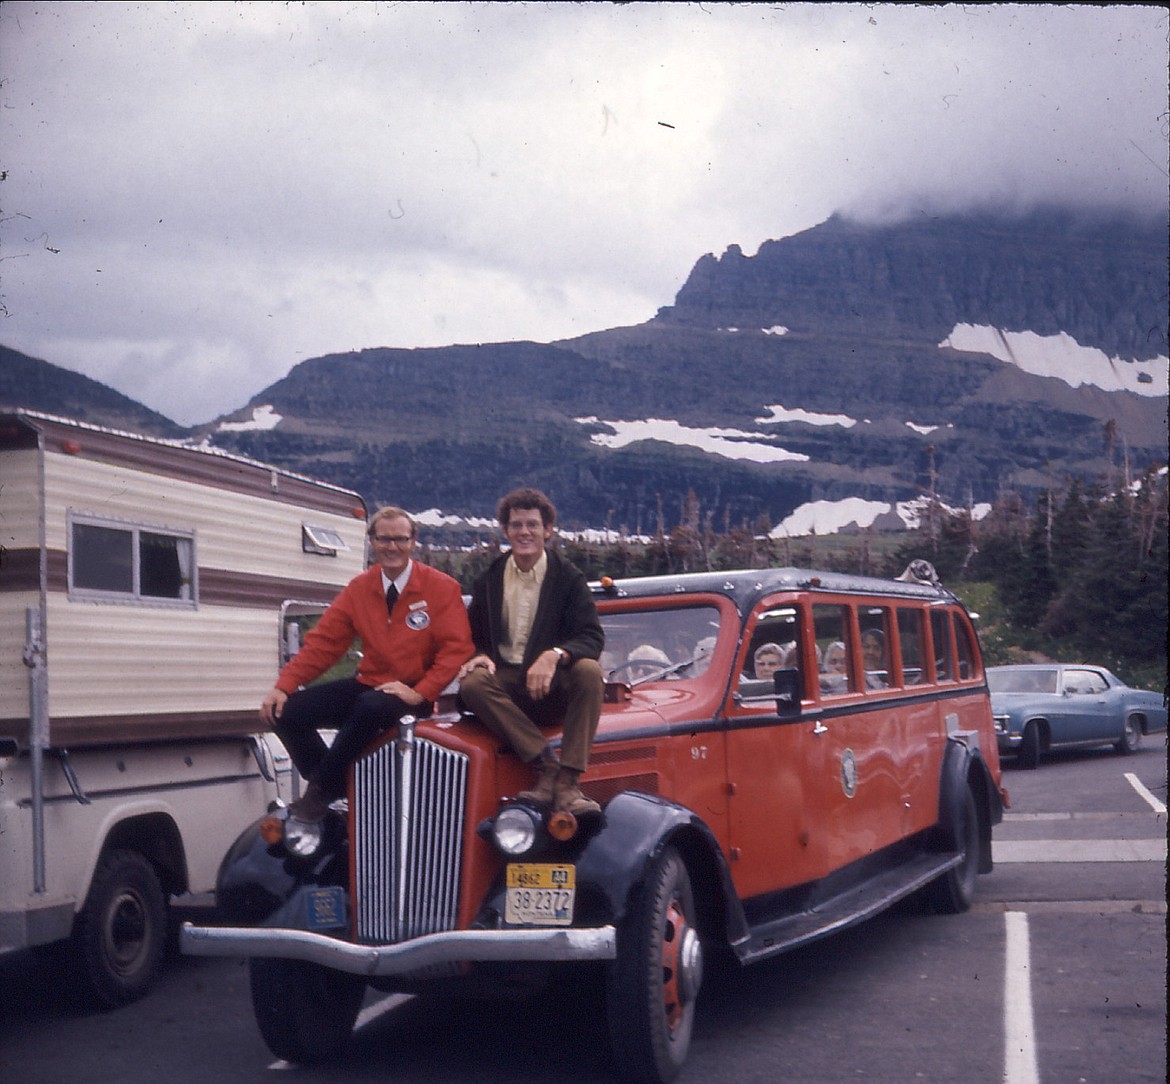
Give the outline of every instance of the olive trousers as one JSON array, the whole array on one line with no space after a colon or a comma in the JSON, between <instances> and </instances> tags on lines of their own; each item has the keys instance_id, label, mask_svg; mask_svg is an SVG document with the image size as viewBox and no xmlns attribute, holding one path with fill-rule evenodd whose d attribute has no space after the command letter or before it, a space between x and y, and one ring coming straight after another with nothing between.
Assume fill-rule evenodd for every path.
<instances>
[{"instance_id":1,"label":"olive trousers","mask_svg":"<svg viewBox=\"0 0 1170 1084\"><path fill-rule=\"evenodd\" d=\"M487 728L503 740L525 762L535 762L549 745L549 737L542 729L560 726L562 730L560 759L562 766L580 772L587 768L590 748L599 722L604 693L604 682L599 664L593 659L577 659L570 666L558 669L548 696L536 701L527 692L524 667L499 664L494 675L482 668L472 671L461 680L460 696L465 706L474 713Z\"/></svg>"}]
</instances>

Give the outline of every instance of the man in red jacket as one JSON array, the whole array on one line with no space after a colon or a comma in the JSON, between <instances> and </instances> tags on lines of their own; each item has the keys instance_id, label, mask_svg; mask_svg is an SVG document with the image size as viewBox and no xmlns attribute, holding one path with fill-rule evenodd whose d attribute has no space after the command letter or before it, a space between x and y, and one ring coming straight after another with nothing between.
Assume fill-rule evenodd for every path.
<instances>
[{"instance_id":1,"label":"man in red jacket","mask_svg":"<svg viewBox=\"0 0 1170 1084\"><path fill-rule=\"evenodd\" d=\"M406 716L429 717L435 700L474 651L468 620L458 581L412 559L418 529L408 514L395 506L376 511L367 530L377 563L350 581L321 617L294 658L285 665L260 709L261 719L278 733L307 784L305 794L290 806L290 816L309 823L323 818L329 803L345 793L347 767L371 739ZM361 640L362 655L356 676L302 689L326 671L348 651L356 636ZM317 730L320 725L338 728L333 744L327 747Z\"/></svg>"}]
</instances>

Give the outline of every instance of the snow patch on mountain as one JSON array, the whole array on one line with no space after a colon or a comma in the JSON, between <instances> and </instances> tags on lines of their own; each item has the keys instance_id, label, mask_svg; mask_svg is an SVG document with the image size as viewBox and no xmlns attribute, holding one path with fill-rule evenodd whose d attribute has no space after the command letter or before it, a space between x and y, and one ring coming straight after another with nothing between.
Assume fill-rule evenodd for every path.
<instances>
[{"instance_id":1,"label":"snow patch on mountain","mask_svg":"<svg viewBox=\"0 0 1170 1084\"><path fill-rule=\"evenodd\" d=\"M434 528L449 527L478 530L485 529L494 529L496 525L496 520L482 517L464 517L456 515L443 513L440 509L432 508L425 511L411 514L417 526Z\"/></svg>"},{"instance_id":2,"label":"snow patch on mountain","mask_svg":"<svg viewBox=\"0 0 1170 1084\"><path fill-rule=\"evenodd\" d=\"M791 422L797 422L820 426L837 425L849 429L858 423L856 419L844 414L827 414L811 412L798 408L790 409L780 405L769 405L764 408L770 413L755 419L759 424L773 424Z\"/></svg>"},{"instance_id":3,"label":"snow patch on mountain","mask_svg":"<svg viewBox=\"0 0 1170 1084\"><path fill-rule=\"evenodd\" d=\"M735 429L687 427L672 419L650 419L630 421L602 421L594 416L575 418L579 424L605 427L612 431L591 433L591 443L617 450L639 441L656 440L679 446L691 447L730 459L767 463L788 461L795 462L808 462L810 457L772 444L762 443L757 434Z\"/></svg>"},{"instance_id":4,"label":"snow patch on mountain","mask_svg":"<svg viewBox=\"0 0 1170 1084\"><path fill-rule=\"evenodd\" d=\"M1117 357L1110 357L1102 350L1083 346L1065 332L1050 336L1043 336L1030 331L1010 332L988 326L959 323L938 346L968 352L983 353L1035 375L1060 379L1072 387L1091 385L1107 391L1127 391L1146 397L1167 396L1170 379L1170 357L1160 356L1145 361L1127 361Z\"/></svg>"},{"instance_id":5,"label":"snow patch on mountain","mask_svg":"<svg viewBox=\"0 0 1170 1084\"><path fill-rule=\"evenodd\" d=\"M921 435L927 435L940 429L954 429L954 423L947 423L944 425L934 424L936 425L922 425L907 421L903 424Z\"/></svg>"},{"instance_id":6,"label":"snow patch on mountain","mask_svg":"<svg viewBox=\"0 0 1170 1084\"><path fill-rule=\"evenodd\" d=\"M218 427L218 431L223 432L267 431L274 430L283 419L282 415L276 413L272 405L268 404L252 408L252 419L241 422L222 422Z\"/></svg>"},{"instance_id":7,"label":"snow patch on mountain","mask_svg":"<svg viewBox=\"0 0 1170 1084\"><path fill-rule=\"evenodd\" d=\"M772 538L796 537L810 534L831 535L848 528L863 529L873 527L880 517L885 517L888 522L879 526L896 529L916 529L921 525L929 502L924 498L903 502L885 502L853 497L835 501L822 500L806 503L797 508L769 533ZM973 506L971 516L977 521L988 515L991 504L981 503ZM944 510L953 514L959 510L943 505Z\"/></svg>"}]
</instances>

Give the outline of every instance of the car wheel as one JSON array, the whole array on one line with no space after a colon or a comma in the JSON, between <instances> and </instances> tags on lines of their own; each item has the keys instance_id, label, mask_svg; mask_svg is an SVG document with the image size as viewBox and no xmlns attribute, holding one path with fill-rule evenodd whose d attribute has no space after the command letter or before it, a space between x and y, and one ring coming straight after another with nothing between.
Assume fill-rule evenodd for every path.
<instances>
[{"instance_id":1,"label":"car wheel","mask_svg":"<svg viewBox=\"0 0 1170 1084\"><path fill-rule=\"evenodd\" d=\"M1039 764L1041 748L1041 736L1040 725L1035 721L1029 721L1024 728L1019 754L1020 765L1026 769L1036 769Z\"/></svg>"},{"instance_id":2,"label":"car wheel","mask_svg":"<svg viewBox=\"0 0 1170 1084\"><path fill-rule=\"evenodd\" d=\"M1135 716L1128 716L1124 721L1121 739L1113 746L1120 754L1127 755L1137 750L1141 744L1142 732L1140 721Z\"/></svg>"},{"instance_id":3,"label":"car wheel","mask_svg":"<svg viewBox=\"0 0 1170 1084\"><path fill-rule=\"evenodd\" d=\"M669 847L656 859L618 930L617 958L607 965L606 1004L609 1032L616 1066L622 1077L647 1084L666 1084L678 1074L689 1050L697 995L702 976L702 950L695 923L695 906L689 873L677 851Z\"/></svg>"},{"instance_id":4,"label":"car wheel","mask_svg":"<svg viewBox=\"0 0 1170 1084\"><path fill-rule=\"evenodd\" d=\"M251 958L250 963L251 995L255 1017L263 1039L274 1055L295 1064L310 1065L327 1060L338 1053L349 1039L365 993L365 981L360 977L303 961L272 958Z\"/></svg>"},{"instance_id":5,"label":"car wheel","mask_svg":"<svg viewBox=\"0 0 1170 1084\"><path fill-rule=\"evenodd\" d=\"M959 863L929 885L926 891L927 899L934 910L940 913L953 914L963 913L969 909L974 897L978 875L980 844L980 832L975 799L969 786L965 786L953 830L954 836L952 843L961 858Z\"/></svg>"},{"instance_id":6,"label":"car wheel","mask_svg":"<svg viewBox=\"0 0 1170 1084\"><path fill-rule=\"evenodd\" d=\"M163 960L167 931L166 900L157 874L150 862L138 851L117 848L102 857L94 876L84 905L76 917L68 951L68 963L77 983L76 992L83 1002L101 1007L116 1007L143 996L157 978Z\"/></svg>"}]
</instances>

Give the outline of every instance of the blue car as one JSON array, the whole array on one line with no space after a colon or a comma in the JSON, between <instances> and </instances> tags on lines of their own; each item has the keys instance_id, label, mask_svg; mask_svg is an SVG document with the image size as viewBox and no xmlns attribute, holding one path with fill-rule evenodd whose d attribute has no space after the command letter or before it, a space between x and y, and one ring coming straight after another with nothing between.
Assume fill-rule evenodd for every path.
<instances>
[{"instance_id":1,"label":"blue car","mask_svg":"<svg viewBox=\"0 0 1170 1084\"><path fill-rule=\"evenodd\" d=\"M986 671L999 750L1001 754L1015 754L1023 768L1037 768L1040 756L1056 746L1113 744L1119 753L1128 754L1138 747L1144 735L1167 729L1167 709L1162 695L1129 687L1106 668L1086 665L1038 664L990 667Z\"/></svg>"}]
</instances>

